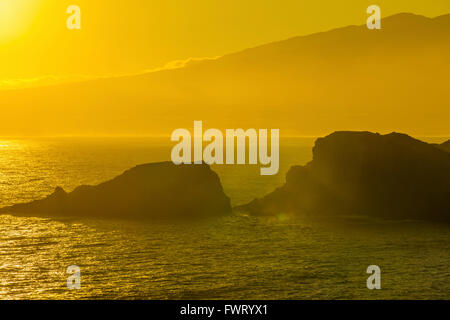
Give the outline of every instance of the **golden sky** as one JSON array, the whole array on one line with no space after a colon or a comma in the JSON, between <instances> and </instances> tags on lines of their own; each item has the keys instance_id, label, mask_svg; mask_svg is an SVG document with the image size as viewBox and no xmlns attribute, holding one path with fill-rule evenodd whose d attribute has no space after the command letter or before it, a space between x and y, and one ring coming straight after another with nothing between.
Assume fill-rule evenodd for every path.
<instances>
[{"instance_id":1,"label":"golden sky","mask_svg":"<svg viewBox=\"0 0 450 320\"><path fill-rule=\"evenodd\" d=\"M338 130L366 130L385 133L395 131L416 135L448 136L449 111L448 85L450 41L450 16L431 19L409 14L399 15L382 20L382 30L368 30L365 25L368 15L365 10L375 2L366 0L317 1L285 0L132 0L123 1L101 0L0 0L0 110L3 121L0 127L0 136L119 135L169 135L176 128L191 127L194 120L203 120L207 126L219 128L279 128L282 135L322 135ZM383 18L403 11L433 17L450 13L450 0L379 0ZM284 39L329 30L348 25L362 25L266 45L211 61L192 63L184 69L141 74L177 60L215 57ZM69 16L66 12L70 4L81 7L81 30L68 30L66 22ZM94 77L105 77L98 80L48 86L44 85ZM108 76L135 75L128 77L108 78Z\"/></svg>"},{"instance_id":2,"label":"golden sky","mask_svg":"<svg viewBox=\"0 0 450 320\"><path fill-rule=\"evenodd\" d=\"M381 6L383 16L401 12L417 13L432 17L450 12L450 0L425 1L421 0L343 0L337 1L261 0L129 0L125 1L97 0L0 0L0 81L15 79L26 79L53 76L61 77L85 75L89 76L127 74L159 67L170 61L195 57L213 57L269 42L352 24L364 24L367 16L364 11L371 3ZM67 7L73 4L80 5L82 12L82 30L72 32L66 28Z\"/></svg>"}]
</instances>

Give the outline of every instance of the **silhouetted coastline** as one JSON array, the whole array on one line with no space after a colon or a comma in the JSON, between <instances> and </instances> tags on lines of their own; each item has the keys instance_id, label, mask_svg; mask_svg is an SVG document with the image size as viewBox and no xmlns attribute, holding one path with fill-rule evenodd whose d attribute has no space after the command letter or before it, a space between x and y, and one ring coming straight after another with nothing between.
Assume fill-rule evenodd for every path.
<instances>
[{"instance_id":1,"label":"silhouetted coastline","mask_svg":"<svg viewBox=\"0 0 450 320\"><path fill-rule=\"evenodd\" d=\"M313 217L325 217L345 215L372 217L386 219L412 219L436 221L450 221L450 154L447 150L450 141L440 144L429 144L399 133L383 135L367 132L335 132L323 138L317 139L313 151L313 160L304 166L292 166L287 174L285 184L262 198L235 208L236 212L244 212L257 216L271 216L281 214L305 215ZM113 179L95 186L79 186L69 193L59 187L50 195L43 199L2 208L0 213L36 216L166 219L178 218L213 217L232 212L229 197L225 195L218 175L207 165L175 165L169 161L136 166Z\"/></svg>"},{"instance_id":2,"label":"silhouetted coastline","mask_svg":"<svg viewBox=\"0 0 450 320\"><path fill-rule=\"evenodd\" d=\"M236 208L254 215L303 214L314 216L359 215L387 219L409 219L450 221L450 154L445 150L449 142L439 145L429 144L399 133L383 135L367 132L337 132L317 140L313 149L313 160L304 166L293 166L286 175L286 184L260 199L256 199L249 204Z\"/></svg>"},{"instance_id":3,"label":"silhouetted coastline","mask_svg":"<svg viewBox=\"0 0 450 320\"><path fill-rule=\"evenodd\" d=\"M52 194L43 199L22 204L18 204L0 209L0 213L9 213L23 215L54 216L120 218L139 218L152 219L189 218L222 215L231 212L230 200L224 193L218 176L207 164L195 165L175 165L170 162L162 162L139 165L110 180L95 186L82 185L76 188L69 194L58 186Z\"/></svg>"}]
</instances>

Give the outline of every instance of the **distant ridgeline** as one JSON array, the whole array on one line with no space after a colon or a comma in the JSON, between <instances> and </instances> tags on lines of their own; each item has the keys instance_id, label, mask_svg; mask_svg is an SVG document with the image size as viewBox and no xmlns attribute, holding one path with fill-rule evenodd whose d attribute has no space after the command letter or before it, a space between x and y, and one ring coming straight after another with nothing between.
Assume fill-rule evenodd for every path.
<instances>
[{"instance_id":1,"label":"distant ridgeline","mask_svg":"<svg viewBox=\"0 0 450 320\"><path fill-rule=\"evenodd\" d=\"M326 137L317 139L313 151L313 160L304 166L293 166L288 172L285 185L264 197L235 209L257 215L302 214L317 216L358 215L389 219L414 219L450 222L450 141L440 145L429 144L398 133L383 135L366 132L336 132ZM81 186L67 194L61 187L44 199L0 209L0 213L32 215L133 218L187 218L226 214L231 212L230 200L224 193L218 175L207 165L175 165L169 161L138 166L111 180L95 186Z\"/></svg>"},{"instance_id":2,"label":"distant ridgeline","mask_svg":"<svg viewBox=\"0 0 450 320\"><path fill-rule=\"evenodd\" d=\"M441 144L434 144L434 146L438 146L437 147L450 153L450 140L447 141Z\"/></svg>"},{"instance_id":3,"label":"distant ridgeline","mask_svg":"<svg viewBox=\"0 0 450 320\"><path fill-rule=\"evenodd\" d=\"M412 138L404 134L394 133L383 135L366 132L336 132L326 137L318 139L313 149L313 160L304 166L293 166L286 175L286 184L261 199L257 199L239 208L256 215L271 215L283 213L300 213L314 215L358 215L392 219L450 220L450 140L441 145L432 145Z\"/></svg>"}]
</instances>

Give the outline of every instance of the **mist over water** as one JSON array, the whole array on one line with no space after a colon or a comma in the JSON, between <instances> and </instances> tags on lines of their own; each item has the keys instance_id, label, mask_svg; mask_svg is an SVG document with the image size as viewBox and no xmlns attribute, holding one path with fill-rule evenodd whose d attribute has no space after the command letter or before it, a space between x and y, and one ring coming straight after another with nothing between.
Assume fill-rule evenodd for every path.
<instances>
[{"instance_id":1,"label":"mist over water","mask_svg":"<svg viewBox=\"0 0 450 320\"><path fill-rule=\"evenodd\" d=\"M353 219L330 221L317 221L280 215L271 219L232 215L195 224L156 224L128 221L88 219L69 219L57 220L45 218L0 216L0 298L9 299L80 298L201 299L311 299L375 298L450 299L450 228L416 221L386 222ZM171 145L167 139L133 138L77 139L16 140L0 140L0 206L42 198L59 186L69 191L82 184L96 184L107 180L138 164L169 160ZM264 195L283 184L285 175L291 165L304 164L311 160L314 138L297 138L280 141L280 172L274 176L260 176L259 165L213 166L234 206ZM366 267L372 264L380 266L382 273L382 290L366 289ZM81 269L81 290L67 290L66 267L77 264Z\"/></svg>"}]
</instances>

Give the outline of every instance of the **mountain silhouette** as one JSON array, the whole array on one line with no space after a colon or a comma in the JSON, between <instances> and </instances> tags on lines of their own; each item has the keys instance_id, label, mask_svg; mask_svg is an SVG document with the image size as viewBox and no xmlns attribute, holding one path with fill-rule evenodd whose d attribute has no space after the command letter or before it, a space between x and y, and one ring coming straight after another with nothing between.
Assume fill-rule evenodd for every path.
<instances>
[{"instance_id":1,"label":"mountain silhouette","mask_svg":"<svg viewBox=\"0 0 450 320\"><path fill-rule=\"evenodd\" d=\"M238 208L255 215L304 214L315 216L358 215L389 219L413 219L450 221L450 154L436 146L414 139L404 134L394 133L383 135L366 132L336 132L317 140L313 149L313 160L305 166L293 166L286 175L286 184L264 197Z\"/></svg>"},{"instance_id":2,"label":"mountain silhouette","mask_svg":"<svg viewBox=\"0 0 450 320\"><path fill-rule=\"evenodd\" d=\"M355 130L419 132L425 134L435 134L447 131L450 114L448 94L448 75L450 71L450 15L431 18L410 14L399 14L382 19L382 30L368 30L366 26L351 26L263 45L215 59L189 63L182 68L135 75L34 88L0 91L2 118L20 119L20 121L5 121L0 129L0 134L169 134L176 128L190 127L193 120L199 119L219 129L240 127L281 128L285 134L330 132L340 129Z\"/></svg>"},{"instance_id":3,"label":"mountain silhouette","mask_svg":"<svg viewBox=\"0 0 450 320\"><path fill-rule=\"evenodd\" d=\"M224 193L218 176L207 164L197 165L175 165L171 162L163 162L136 166L113 179L95 186L80 186L68 193L58 186L54 192L46 198L23 204L18 204L0 209L0 213L40 216L73 217L93 217L116 218L169 219L173 218L186 219L221 215L231 212L230 200Z\"/></svg>"},{"instance_id":4,"label":"mountain silhouette","mask_svg":"<svg viewBox=\"0 0 450 320\"><path fill-rule=\"evenodd\" d=\"M437 146L443 150L448 151L446 152L450 152L450 140L447 140L447 141L441 144L435 145Z\"/></svg>"}]
</instances>

